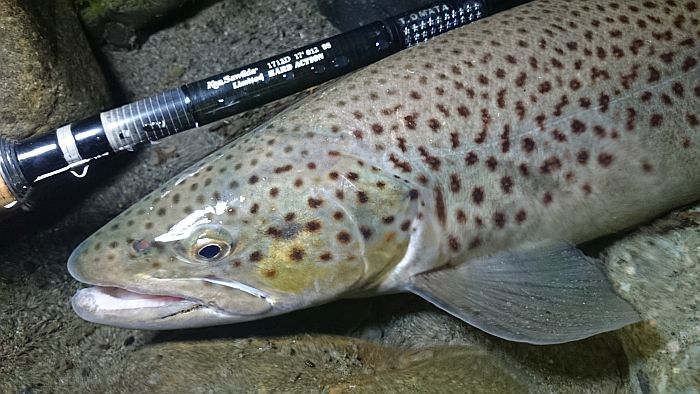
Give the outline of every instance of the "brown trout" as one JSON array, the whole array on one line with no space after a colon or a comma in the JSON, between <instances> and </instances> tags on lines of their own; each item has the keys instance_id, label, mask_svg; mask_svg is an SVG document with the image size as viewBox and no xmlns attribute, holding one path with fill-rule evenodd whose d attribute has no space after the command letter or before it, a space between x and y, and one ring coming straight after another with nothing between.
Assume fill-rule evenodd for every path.
<instances>
[{"instance_id":1,"label":"brown trout","mask_svg":"<svg viewBox=\"0 0 700 394\"><path fill-rule=\"evenodd\" d=\"M511 340L542 344L577 340L640 320L638 313L610 285L599 262L585 256L574 245L636 225L673 208L700 199L700 6L696 0L616 1L555 1L539 0L462 28L386 59L341 80L208 157L134 205L82 243L68 260L69 272L78 280L95 286L78 291L72 300L75 311L88 321L130 328L167 329L224 324L263 318L343 298L404 291L414 292L446 311L491 334Z\"/></svg>"}]
</instances>

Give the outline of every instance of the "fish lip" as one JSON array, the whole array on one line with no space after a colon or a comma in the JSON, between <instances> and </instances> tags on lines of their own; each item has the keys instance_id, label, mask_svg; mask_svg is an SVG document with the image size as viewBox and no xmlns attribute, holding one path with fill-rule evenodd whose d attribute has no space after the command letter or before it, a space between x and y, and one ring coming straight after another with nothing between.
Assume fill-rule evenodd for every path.
<instances>
[{"instance_id":1,"label":"fish lip","mask_svg":"<svg viewBox=\"0 0 700 394\"><path fill-rule=\"evenodd\" d=\"M122 287L94 285L77 290L71 299L71 304L74 310L81 318L96 323L114 325L129 328L137 328L148 325L148 321L156 322L200 308L210 308L200 301L177 296L157 294L149 294L133 291Z\"/></svg>"},{"instance_id":2,"label":"fish lip","mask_svg":"<svg viewBox=\"0 0 700 394\"><path fill-rule=\"evenodd\" d=\"M83 319L94 323L131 329L163 330L202 327L251 320L253 315L222 309L202 299L178 292L158 291L142 288L150 284L146 281L140 286L128 285L85 276L80 268L81 258L88 241L85 241L73 251L68 260L68 272L74 279L89 286L76 291L71 300L72 309ZM188 279L220 284L262 299L267 303L268 309L256 315L266 314L273 306L267 295L250 286L234 281L235 283L216 278L201 277ZM157 281L162 278L153 278L149 280ZM139 304L139 299L146 302Z\"/></svg>"}]
</instances>

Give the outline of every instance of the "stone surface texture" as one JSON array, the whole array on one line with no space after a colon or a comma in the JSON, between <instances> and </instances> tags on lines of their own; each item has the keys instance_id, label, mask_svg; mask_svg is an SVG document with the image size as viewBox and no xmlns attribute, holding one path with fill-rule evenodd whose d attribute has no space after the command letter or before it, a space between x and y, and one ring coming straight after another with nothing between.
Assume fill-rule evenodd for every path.
<instances>
[{"instance_id":1,"label":"stone surface texture","mask_svg":"<svg viewBox=\"0 0 700 394\"><path fill-rule=\"evenodd\" d=\"M59 0L47 2L39 0L0 0L0 58L2 62L0 69L0 135L15 139L20 139L43 133L67 123L93 114L109 105L110 99L105 79L91 50L73 6L71 0Z\"/></svg>"}]
</instances>

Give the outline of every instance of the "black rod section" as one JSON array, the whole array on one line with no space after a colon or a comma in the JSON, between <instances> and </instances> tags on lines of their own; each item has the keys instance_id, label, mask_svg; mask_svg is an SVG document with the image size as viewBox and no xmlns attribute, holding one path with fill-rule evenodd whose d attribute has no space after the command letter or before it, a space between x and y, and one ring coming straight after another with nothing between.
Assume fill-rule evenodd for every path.
<instances>
[{"instance_id":1,"label":"black rod section","mask_svg":"<svg viewBox=\"0 0 700 394\"><path fill-rule=\"evenodd\" d=\"M26 208L31 204L30 191L57 175L85 165L89 161L132 148L137 145L158 140L180 132L207 124L276 100L322 83L375 62L392 54L446 32L527 1L523 0L443 0L432 5L377 22L226 72L145 98L62 127L47 135L16 143L0 142L0 206L21 204ZM14 196L14 203L7 204L7 191Z\"/></svg>"}]
</instances>

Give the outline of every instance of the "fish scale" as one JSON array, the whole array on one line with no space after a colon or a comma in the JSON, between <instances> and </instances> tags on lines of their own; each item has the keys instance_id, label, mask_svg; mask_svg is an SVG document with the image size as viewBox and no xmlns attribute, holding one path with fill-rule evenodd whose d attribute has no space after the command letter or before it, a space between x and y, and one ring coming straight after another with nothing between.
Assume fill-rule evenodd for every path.
<instances>
[{"instance_id":1,"label":"fish scale","mask_svg":"<svg viewBox=\"0 0 700 394\"><path fill-rule=\"evenodd\" d=\"M700 135L697 109L700 105L700 12L695 1L560 2L536 1L446 34L370 66L339 81L193 166L114 220L78 247L69 260L69 269L75 278L90 284L126 289L135 294L177 297L189 306L185 314L173 305L166 318L154 308L155 318L116 307L104 313L102 297L120 298L97 287L74 297L75 310L89 320L131 327L176 328L247 320L282 313L344 297L405 290L413 291L451 313L497 336L535 343L554 343L589 336L633 321L629 307L605 287L576 288L573 277L579 274L582 283L604 282L595 269L587 269L587 259L571 246L643 222L665 211L700 198ZM528 272L519 288L533 292L503 302L521 306L527 297L554 301L527 307L543 315L556 312L556 304L594 304L579 293L599 294L613 322L606 326L592 310L580 311L581 325L566 326L565 310L555 318L507 317L509 307L486 308L472 288L506 279L496 273ZM537 281L563 282L559 297L539 288ZM212 258L200 255L203 247L210 245L221 253ZM558 321L559 334L539 324L546 320ZM492 311L494 318L484 320L482 308ZM510 292L506 286L494 299ZM528 332L517 327L538 327Z\"/></svg>"}]
</instances>

